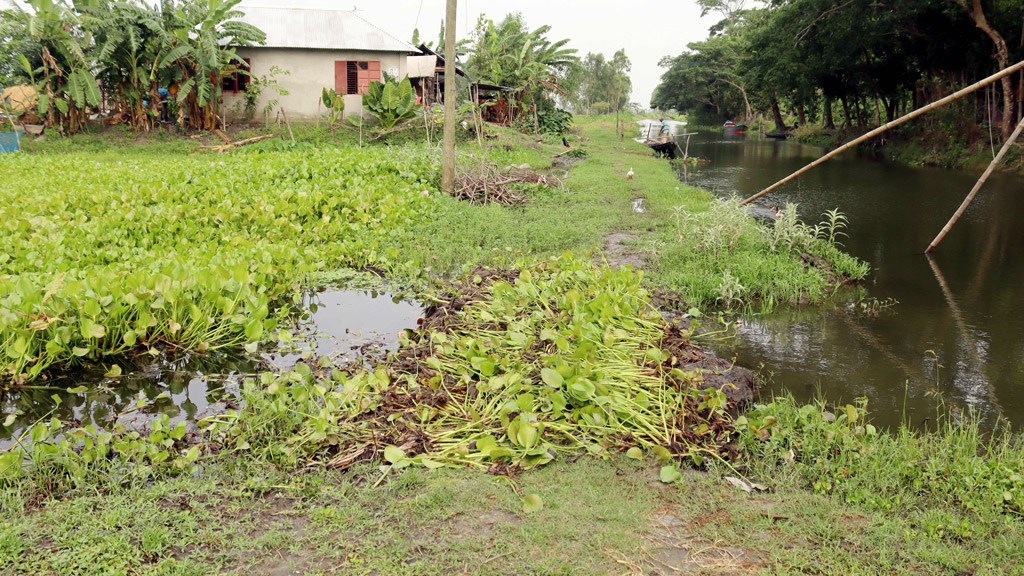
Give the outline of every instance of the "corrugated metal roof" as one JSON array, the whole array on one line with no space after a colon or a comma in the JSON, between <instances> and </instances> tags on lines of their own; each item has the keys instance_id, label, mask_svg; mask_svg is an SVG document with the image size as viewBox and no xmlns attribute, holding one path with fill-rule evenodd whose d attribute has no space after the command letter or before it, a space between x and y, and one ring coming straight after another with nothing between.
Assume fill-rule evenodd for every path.
<instances>
[{"instance_id":1,"label":"corrugated metal roof","mask_svg":"<svg viewBox=\"0 0 1024 576\"><path fill-rule=\"evenodd\" d=\"M263 7L241 5L237 8L245 13L239 20L253 25L265 32L267 37L265 47L380 51L387 52L408 52L416 50L411 44L400 40L352 11L318 9Z\"/></svg>"}]
</instances>

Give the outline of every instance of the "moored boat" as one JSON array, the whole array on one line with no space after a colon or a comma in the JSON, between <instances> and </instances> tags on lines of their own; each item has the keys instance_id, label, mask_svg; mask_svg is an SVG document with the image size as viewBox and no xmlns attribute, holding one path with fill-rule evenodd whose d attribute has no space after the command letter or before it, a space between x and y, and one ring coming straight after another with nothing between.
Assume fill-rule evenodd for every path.
<instances>
[{"instance_id":1,"label":"moored boat","mask_svg":"<svg viewBox=\"0 0 1024 576\"><path fill-rule=\"evenodd\" d=\"M742 132L746 130L748 126L741 124L737 125L731 120L725 123L723 127L725 131L730 132Z\"/></svg>"}]
</instances>

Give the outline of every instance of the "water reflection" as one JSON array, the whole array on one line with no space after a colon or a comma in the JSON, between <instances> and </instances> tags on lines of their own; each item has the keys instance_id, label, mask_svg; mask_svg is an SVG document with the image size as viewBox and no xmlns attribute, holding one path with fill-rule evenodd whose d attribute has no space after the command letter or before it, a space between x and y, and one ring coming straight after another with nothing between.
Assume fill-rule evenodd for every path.
<instances>
[{"instance_id":1,"label":"water reflection","mask_svg":"<svg viewBox=\"0 0 1024 576\"><path fill-rule=\"evenodd\" d=\"M340 364L370 355L378 357L397 347L400 331L415 327L422 310L420 304L377 291L328 290L303 296L302 307L310 312L299 328L297 338L292 345L271 350L258 361L238 351L201 355L184 354L175 358L143 356L130 361L121 361L122 376L105 378L103 368L87 369L60 376L48 382L37 381L25 389L0 392L0 449L6 448L35 421L51 415L77 424L108 428L114 421L136 426L157 414L168 414L173 422L196 419L219 412L235 404L243 381L264 369L289 369L304 358L326 357ZM139 400L147 401L144 408L138 408ZM10 415L13 419L7 426L2 424Z\"/></svg>"},{"instance_id":2,"label":"water reflection","mask_svg":"<svg viewBox=\"0 0 1024 576\"><path fill-rule=\"evenodd\" d=\"M892 426L904 416L915 423L933 415L938 397L954 408L975 410L990 424L1000 417L1024 425L1024 304L1020 297L1024 288L1024 221L1014 216L1024 184L1024 178L994 175L931 259L921 253L973 186L977 174L897 165L851 153L832 160L760 200L762 207L797 202L804 221L815 222L825 210L839 207L850 219L850 238L846 240L846 250L872 263L874 269L865 286L872 296L899 300L893 309L875 316L852 313L844 304L855 304L853 294L834 308L790 311L746 318L738 338L721 349L722 354L739 354L739 361L752 366L764 365L773 375L772 391L787 389L806 401L819 389L828 399L848 401L866 395L880 423ZM711 162L680 171L680 177L722 196L748 196L792 173L823 153L820 149L792 142L708 134L693 138L692 153Z\"/></svg>"}]
</instances>

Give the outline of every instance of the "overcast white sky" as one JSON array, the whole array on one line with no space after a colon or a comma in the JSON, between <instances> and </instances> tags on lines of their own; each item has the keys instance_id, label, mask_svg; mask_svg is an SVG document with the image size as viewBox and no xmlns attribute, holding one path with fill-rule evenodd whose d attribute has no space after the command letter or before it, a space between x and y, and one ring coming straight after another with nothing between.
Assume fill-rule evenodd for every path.
<instances>
[{"instance_id":1,"label":"overcast white sky","mask_svg":"<svg viewBox=\"0 0 1024 576\"><path fill-rule=\"evenodd\" d=\"M688 43L706 38L708 27L720 19L714 15L701 19L699 9L693 0L513 0L507 1L485 0L458 0L457 30L461 38L471 32L481 12L498 21L508 12L521 11L531 29L547 24L553 26L548 38L556 39L569 38L582 57L588 52L600 52L609 57L617 50L624 48L632 63L633 92L630 99L646 107L662 73L657 64L662 56L679 54ZM297 6L316 8L357 9L361 16L403 40L411 40L413 30L418 25L423 41L436 40L445 11L446 0L243 0L244 5Z\"/></svg>"}]
</instances>

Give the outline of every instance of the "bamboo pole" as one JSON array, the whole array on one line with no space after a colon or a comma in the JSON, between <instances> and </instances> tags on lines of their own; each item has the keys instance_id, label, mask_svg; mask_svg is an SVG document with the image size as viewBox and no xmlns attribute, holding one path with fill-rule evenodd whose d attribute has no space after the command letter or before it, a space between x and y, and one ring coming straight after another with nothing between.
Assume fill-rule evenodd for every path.
<instances>
[{"instance_id":1,"label":"bamboo pole","mask_svg":"<svg viewBox=\"0 0 1024 576\"><path fill-rule=\"evenodd\" d=\"M929 255L943 239L967 208L995 168L1002 160L1006 153L1024 129L1024 118L1022 118L1013 132L984 172L958 209L924 252Z\"/></svg>"},{"instance_id":2,"label":"bamboo pole","mask_svg":"<svg viewBox=\"0 0 1024 576\"><path fill-rule=\"evenodd\" d=\"M789 182L819 165L843 152L892 128L963 97L1004 77L1020 70L1024 70L1024 60L942 99L918 109L904 116L875 129L839 147L790 175L740 203L740 206L745 205L763 196Z\"/></svg>"}]
</instances>

